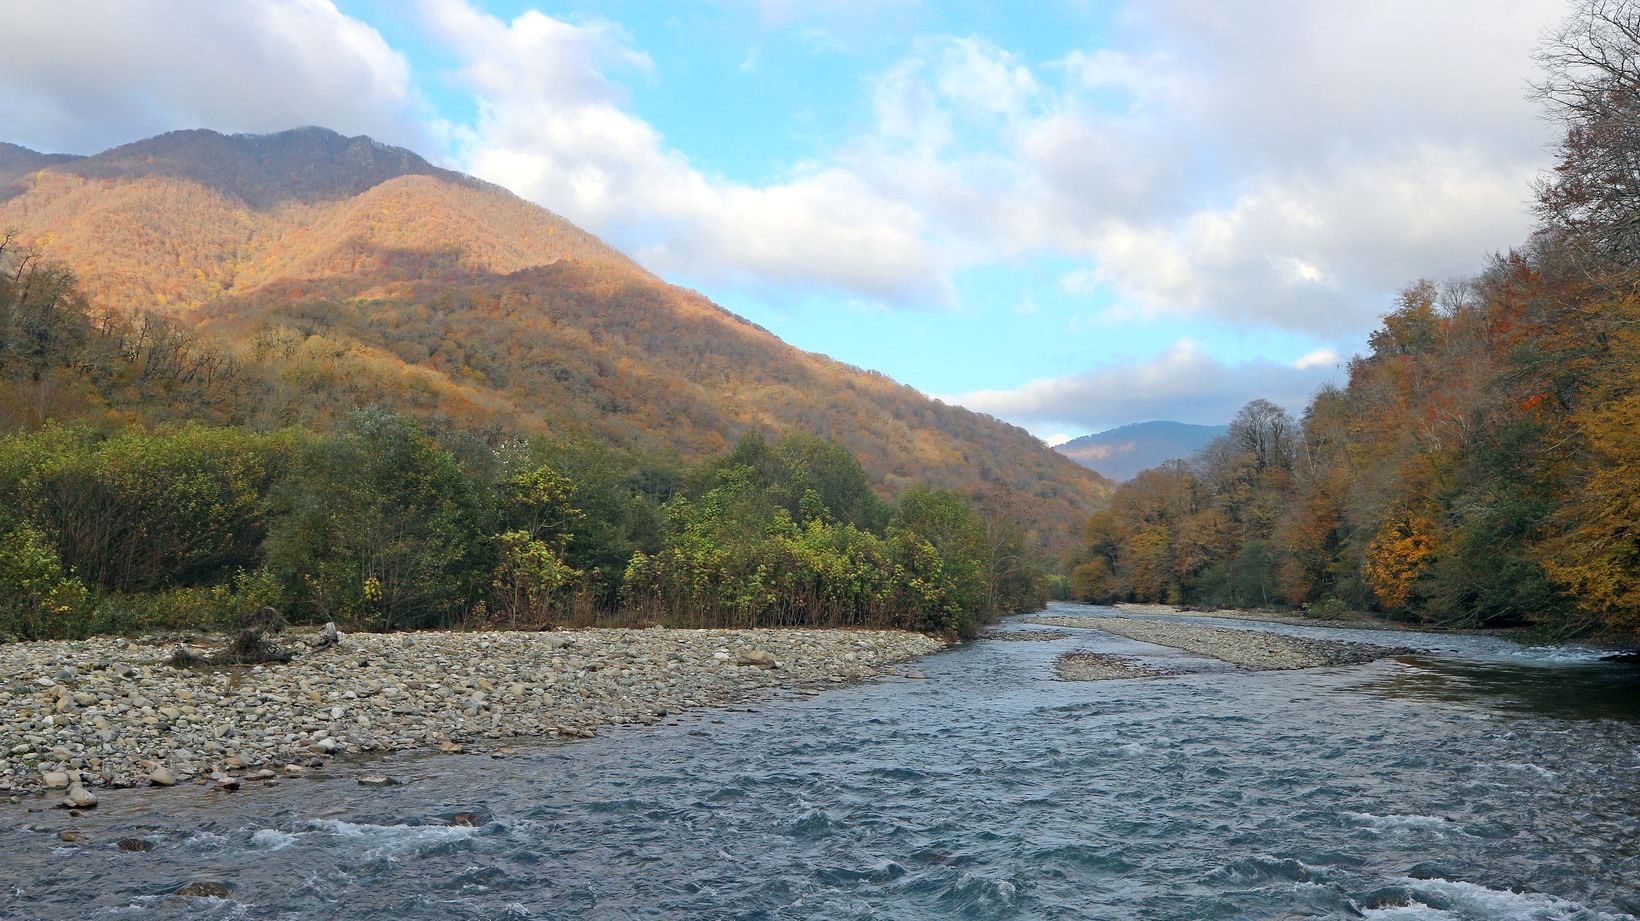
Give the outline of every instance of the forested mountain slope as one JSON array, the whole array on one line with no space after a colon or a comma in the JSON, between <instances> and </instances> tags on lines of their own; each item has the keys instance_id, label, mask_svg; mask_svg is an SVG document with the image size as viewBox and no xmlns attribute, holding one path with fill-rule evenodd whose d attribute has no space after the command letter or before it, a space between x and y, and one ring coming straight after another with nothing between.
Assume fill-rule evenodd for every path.
<instances>
[{"instance_id":1,"label":"forested mountain slope","mask_svg":"<svg viewBox=\"0 0 1640 921\"><path fill-rule=\"evenodd\" d=\"M141 408L143 418L194 416L267 428L288 424L327 425L359 405L382 405L492 438L553 431L591 434L646 450L671 450L690 460L721 450L745 431L803 430L834 438L858 454L885 492L920 479L982 495L1028 523L1042 546L1065 547L1083 516L1107 494L1108 482L1047 449L1022 429L934 400L884 377L798 350L693 292L667 284L568 221L494 186L431 165L408 151L308 127L268 136L226 136L207 131L174 132L85 158L54 159L10 146L0 152L0 228L16 228L22 243L74 269L95 309L157 312L234 358L233 370L188 405L154 400ZM23 425L94 410L83 391L39 392L0 408Z\"/></svg>"}]
</instances>

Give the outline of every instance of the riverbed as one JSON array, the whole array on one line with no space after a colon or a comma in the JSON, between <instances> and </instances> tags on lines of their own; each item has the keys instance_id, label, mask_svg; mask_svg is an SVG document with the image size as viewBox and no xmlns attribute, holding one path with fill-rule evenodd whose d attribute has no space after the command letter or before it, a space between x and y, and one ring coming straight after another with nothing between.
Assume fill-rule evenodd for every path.
<instances>
[{"instance_id":1,"label":"riverbed","mask_svg":"<svg viewBox=\"0 0 1640 921\"><path fill-rule=\"evenodd\" d=\"M1061 638L973 642L913 663L928 680L881 676L809 697L792 694L730 711L705 709L590 739L516 744L511 754L401 755L335 762L316 774L230 795L190 787L107 792L98 808L77 819L37 801L0 808L0 916L26 918L958 918L1128 918L1625 919L1640 914L1640 682L1634 670L1577 647L1525 648L1491 637L1348 630L1178 617L1178 621L1268 630L1290 636L1405 647L1411 651L1365 664L1261 672L1095 630L1055 627ZM1059 681L1054 662L1073 650L1120 657L1160 676L1098 681ZM1048 615L1116 615L1111 609L1056 604ZM394 776L402 786L360 787L364 774Z\"/></svg>"}]
</instances>

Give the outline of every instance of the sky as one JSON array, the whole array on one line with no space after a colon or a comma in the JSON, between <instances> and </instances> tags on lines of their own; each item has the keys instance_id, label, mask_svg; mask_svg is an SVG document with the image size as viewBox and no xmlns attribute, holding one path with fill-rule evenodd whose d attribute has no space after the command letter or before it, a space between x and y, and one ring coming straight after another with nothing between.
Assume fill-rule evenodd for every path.
<instances>
[{"instance_id":1,"label":"sky","mask_svg":"<svg viewBox=\"0 0 1640 921\"><path fill-rule=\"evenodd\" d=\"M887 374L922 391L1016 423L1051 441L1151 418L1219 424L1250 398L1269 398L1298 412L1317 386L1335 381L1405 284L1468 275L1530 232L1532 179L1550 164L1554 129L1528 97L1534 46L1567 12L1564 0L1183 0L984 2L965 0L564 0L0 0L0 138L39 150L86 154L177 128L259 133L312 124L410 147L433 161L496 182L606 238L667 279L697 289L797 346Z\"/></svg>"}]
</instances>

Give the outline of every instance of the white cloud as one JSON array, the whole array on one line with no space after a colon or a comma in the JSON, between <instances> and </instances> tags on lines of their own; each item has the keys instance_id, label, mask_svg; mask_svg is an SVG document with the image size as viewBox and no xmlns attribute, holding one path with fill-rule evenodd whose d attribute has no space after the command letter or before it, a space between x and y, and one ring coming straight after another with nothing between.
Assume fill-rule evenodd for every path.
<instances>
[{"instance_id":1,"label":"white cloud","mask_svg":"<svg viewBox=\"0 0 1640 921\"><path fill-rule=\"evenodd\" d=\"M975 39L925 39L875 82L878 133L842 151L852 170L922 213L957 267L1050 254L1084 262L1059 280L1067 294L1113 293L1121 316L1206 316L1246 326L1273 326L1330 337L1366 332L1399 286L1423 275L1441 278L1474 270L1486 254L1521 241L1529 231L1530 179L1544 164L1550 131L1523 94L1537 37L1564 13L1560 0L1461 0L1440 4L1393 0L1370 7L1286 0L1230 5L1200 0L1164 0L1127 6L1115 47L1084 49L1030 72L1004 50Z\"/></svg>"},{"instance_id":2,"label":"white cloud","mask_svg":"<svg viewBox=\"0 0 1640 921\"><path fill-rule=\"evenodd\" d=\"M1102 431L1135 419L1165 419L1206 424L1224 424L1248 400L1265 398L1299 412L1317 387L1336 376L1332 368L1311 363L1289 366L1263 360L1233 366L1217 360L1191 340L1183 339L1161 354L1139 363L1109 366L1082 374L1032 381L1014 389L977 391L944 399L966 407L1030 425L1073 426L1083 431Z\"/></svg>"},{"instance_id":3,"label":"white cloud","mask_svg":"<svg viewBox=\"0 0 1640 921\"><path fill-rule=\"evenodd\" d=\"M1341 361L1341 356L1335 349L1323 347L1315 350L1302 356L1293 363L1293 367L1299 370L1337 365Z\"/></svg>"},{"instance_id":4,"label":"white cloud","mask_svg":"<svg viewBox=\"0 0 1640 921\"><path fill-rule=\"evenodd\" d=\"M654 127L632 113L605 71L621 68L651 71L650 59L631 49L618 28L600 19L572 24L532 11L506 23L459 0L428 0L424 6L435 28L466 62L462 75L478 99L478 123L453 129L465 168L567 216L631 252L653 269L724 283L802 290L826 288L892 302L926 305L950 301L949 265L928 242L923 215L910 205L884 196L846 166L799 163L785 180L760 186L730 181L698 169L684 155L668 147Z\"/></svg>"},{"instance_id":5,"label":"white cloud","mask_svg":"<svg viewBox=\"0 0 1640 921\"><path fill-rule=\"evenodd\" d=\"M314 124L416 147L425 139L407 61L371 27L340 12L329 0L83 0L73 3L8 3L0 30L0 121L8 140L47 150L88 153L173 129L205 127L227 132L267 132Z\"/></svg>"},{"instance_id":6,"label":"white cloud","mask_svg":"<svg viewBox=\"0 0 1640 921\"><path fill-rule=\"evenodd\" d=\"M1156 315L1206 315L1250 325L1266 324L1327 335L1364 331L1386 307L1390 293L1418 276L1445 277L1478 268L1484 255L1522 241L1530 225L1525 201L1534 169L1520 160L1501 160L1475 149L1423 148L1387 151L1376 157L1317 164L1306 172L1250 180L1244 191L1225 207L1199 209L1181 217L1107 221L1089 238L1090 272L1130 304Z\"/></svg>"}]
</instances>

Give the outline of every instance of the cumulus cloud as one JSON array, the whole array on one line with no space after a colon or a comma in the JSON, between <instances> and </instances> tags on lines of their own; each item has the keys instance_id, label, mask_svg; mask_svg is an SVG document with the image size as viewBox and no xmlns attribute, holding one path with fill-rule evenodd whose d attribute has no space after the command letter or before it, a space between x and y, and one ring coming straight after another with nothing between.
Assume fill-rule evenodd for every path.
<instances>
[{"instance_id":1,"label":"cumulus cloud","mask_svg":"<svg viewBox=\"0 0 1640 921\"><path fill-rule=\"evenodd\" d=\"M1126 7L1114 47L1083 49L1030 71L993 46L967 39L924 40L876 82L878 137L847 149L854 171L899 194L950 238L941 243L960 265L1047 252L1084 263L1060 282L1068 293L1112 292L1126 316L1207 316L1246 326L1273 326L1324 336L1364 332L1400 285L1419 276L1442 278L1472 269L1485 254L1521 241L1529 229L1529 181L1544 164L1549 130L1524 96L1533 44L1564 13L1559 0L1460 0L1436 5L1400 0L1365 7L1284 0L1228 5L1197 0L1165 0ZM994 124L963 131L978 98L990 101ZM958 83L972 91L961 96L945 90Z\"/></svg>"},{"instance_id":2,"label":"cumulus cloud","mask_svg":"<svg viewBox=\"0 0 1640 921\"><path fill-rule=\"evenodd\" d=\"M1523 241L1529 224L1525 201L1535 167L1521 160L1501 159L1477 149L1425 148L1384 152L1379 157L1318 165L1306 173L1250 179L1243 192L1225 207L1206 208L1178 217L1106 221L1089 237L1090 275L1117 291L1127 305L1155 315L1207 315L1248 325L1270 325L1325 335L1359 332L1385 309L1390 292L1419 276L1442 278L1475 268L1484 255Z\"/></svg>"},{"instance_id":3,"label":"cumulus cloud","mask_svg":"<svg viewBox=\"0 0 1640 921\"><path fill-rule=\"evenodd\" d=\"M801 290L832 289L883 301L926 305L950 301L949 267L928 241L922 213L906 203L886 197L849 169L840 165L799 164L785 180L762 186L735 182L708 173L671 148L651 125L628 110L624 96L606 75L612 69L651 70L649 58L630 48L620 28L600 19L571 24L531 10L507 23L460 0L429 0L423 5L436 30L466 61L461 75L479 102L477 124L452 128L462 162L474 174L504 185L608 237L657 271L682 271L710 281Z\"/></svg>"},{"instance_id":4,"label":"cumulus cloud","mask_svg":"<svg viewBox=\"0 0 1640 921\"><path fill-rule=\"evenodd\" d=\"M1318 387L1339 375L1331 362L1301 360L1291 366L1263 360L1233 365L1218 361L1197 344L1185 338L1154 358L1131 364L1113 365L1081 374L1036 380L1009 390L983 390L945 398L950 402L1032 426L1075 426L1084 431L1100 431L1139 419L1165 419L1205 424L1224 424L1242 405L1256 398L1267 399L1298 413Z\"/></svg>"},{"instance_id":5,"label":"cumulus cloud","mask_svg":"<svg viewBox=\"0 0 1640 921\"><path fill-rule=\"evenodd\" d=\"M267 132L314 124L416 147L425 139L407 61L368 25L339 11L330 0L84 0L73 3L21 3L8 5L0 32L0 119L9 140L49 151L88 153L169 130L201 126L223 131Z\"/></svg>"}]
</instances>

